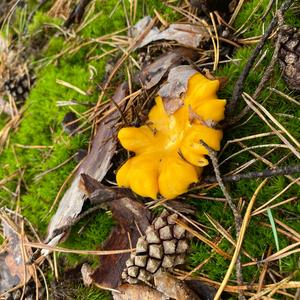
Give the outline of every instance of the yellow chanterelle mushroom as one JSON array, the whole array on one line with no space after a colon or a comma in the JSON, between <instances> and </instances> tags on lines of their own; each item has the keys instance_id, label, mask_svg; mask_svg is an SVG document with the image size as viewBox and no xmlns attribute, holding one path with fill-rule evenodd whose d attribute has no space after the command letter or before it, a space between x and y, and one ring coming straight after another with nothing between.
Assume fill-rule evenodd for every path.
<instances>
[{"instance_id":1,"label":"yellow chanterelle mushroom","mask_svg":"<svg viewBox=\"0 0 300 300\"><path fill-rule=\"evenodd\" d=\"M200 139L204 141L208 146L217 151L219 150L222 137L222 131L210 127L209 124L221 121L224 117L225 100L218 99L216 93L219 88L219 80L209 80L198 72L189 78L186 94L184 98L184 105L174 113L170 115L165 111L162 98L158 96L155 104L149 113L146 124L138 128L132 127L122 128L118 134L121 145L126 149L135 153L134 157L130 158L118 171L116 177L118 186L131 188L136 194L156 199L159 193L166 198L171 199L187 191L190 184L198 182L203 167L209 163L205 156L209 153L200 143Z\"/></svg>"}]
</instances>

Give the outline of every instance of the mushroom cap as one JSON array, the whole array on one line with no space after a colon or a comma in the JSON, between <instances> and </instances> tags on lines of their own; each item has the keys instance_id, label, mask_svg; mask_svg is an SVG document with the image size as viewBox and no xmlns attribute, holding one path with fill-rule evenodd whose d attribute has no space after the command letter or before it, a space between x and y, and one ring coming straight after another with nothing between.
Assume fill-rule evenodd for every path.
<instances>
[{"instance_id":1,"label":"mushroom cap","mask_svg":"<svg viewBox=\"0 0 300 300\"><path fill-rule=\"evenodd\" d=\"M226 101L218 99L216 93L219 88L219 80L209 80L198 72L189 78L186 92L183 99L184 105L172 114L168 114L165 110L162 98L158 95L155 100L156 104L150 110L146 124L140 127L127 127L120 130L118 135L121 145L126 149L135 153L135 156L126 161L117 172L116 179L119 186L131 188L136 193L144 197L157 198L158 193L167 199L171 199L186 192L191 183L198 182L203 167L207 165L208 161L205 156L209 153L200 143L200 139L204 141L207 145L216 151L220 150L220 143L223 135L221 130L215 129L211 125L223 120Z\"/></svg>"}]
</instances>

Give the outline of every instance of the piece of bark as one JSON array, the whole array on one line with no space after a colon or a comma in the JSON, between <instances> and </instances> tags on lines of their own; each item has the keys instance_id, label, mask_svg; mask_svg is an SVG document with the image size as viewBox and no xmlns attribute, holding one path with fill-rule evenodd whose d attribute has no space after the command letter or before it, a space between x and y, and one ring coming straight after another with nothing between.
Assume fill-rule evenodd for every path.
<instances>
[{"instance_id":1,"label":"piece of bark","mask_svg":"<svg viewBox=\"0 0 300 300\"><path fill-rule=\"evenodd\" d=\"M124 284L118 288L118 292L114 292L112 293L113 297L114 300L167 300L168 298L161 293L150 287L145 285L136 285Z\"/></svg>"},{"instance_id":2,"label":"piece of bark","mask_svg":"<svg viewBox=\"0 0 300 300\"><path fill-rule=\"evenodd\" d=\"M158 274L154 276L154 283L156 287L157 290L169 298L175 299L178 300L200 300L199 296L191 289L186 285L184 281L177 279L170 274L166 272L159 272Z\"/></svg>"},{"instance_id":3,"label":"piece of bark","mask_svg":"<svg viewBox=\"0 0 300 300\"><path fill-rule=\"evenodd\" d=\"M197 48L200 44L205 42L209 40L209 34L207 30L204 26L189 24L171 24L167 29L161 31L156 27L152 28L146 36L141 40L137 46L137 48L141 48L155 41L166 40L173 40L186 47ZM146 16L137 23L133 28L133 37L139 34L144 31L144 30L152 20L149 16Z\"/></svg>"},{"instance_id":4,"label":"piece of bark","mask_svg":"<svg viewBox=\"0 0 300 300\"><path fill-rule=\"evenodd\" d=\"M56 236L53 234L55 230L67 225L80 214L84 203L86 199L86 196L79 186L82 173L85 173L100 181L104 178L111 164L111 159L114 154L116 148L117 142L116 136L118 128L117 125L121 116L117 109L116 111L104 118L100 123L96 134L93 140L90 153L84 159L74 176L71 185L64 195L55 214L52 218L48 228L48 234L46 240L50 245L56 245L64 235L64 232ZM110 108L119 103L128 93L128 86L127 82L123 82L117 89L113 97L114 103L110 103Z\"/></svg>"},{"instance_id":5,"label":"piece of bark","mask_svg":"<svg viewBox=\"0 0 300 300\"><path fill-rule=\"evenodd\" d=\"M164 105L165 110L168 114L172 114L184 105L184 97L187 90L189 78L198 72L189 65L180 65L182 66L177 66L171 69L168 75L167 83L162 86L158 92L158 95L162 98Z\"/></svg>"},{"instance_id":6,"label":"piece of bark","mask_svg":"<svg viewBox=\"0 0 300 300\"><path fill-rule=\"evenodd\" d=\"M182 64L186 60L191 59L197 55L196 52L190 49L182 48L177 48L177 49L168 53L164 54L159 57L152 63L144 68L135 78L135 83L142 84L145 89L149 89L153 87L160 82L160 81L167 73L170 69L176 66Z\"/></svg>"},{"instance_id":7,"label":"piece of bark","mask_svg":"<svg viewBox=\"0 0 300 300\"><path fill-rule=\"evenodd\" d=\"M104 197L103 195L107 195L107 199L111 200L106 203L112 212L113 217L116 221L117 225L112 232L102 249L127 249L136 244L138 239L145 231L150 224L151 215L149 210L144 205L122 193L123 189L115 189L106 187L92 178L83 174L82 179L81 186L86 192L89 197L93 195L91 202L99 204L98 203L103 201ZM121 282L121 275L125 267L130 254L119 254L100 257L100 265L89 277L96 283L107 288L115 288L119 286ZM100 200L97 200L97 194Z\"/></svg>"},{"instance_id":8,"label":"piece of bark","mask_svg":"<svg viewBox=\"0 0 300 300\"><path fill-rule=\"evenodd\" d=\"M26 247L23 252L22 246L22 242L28 242L26 236L21 237L20 233L18 233L18 229L16 225L10 220L6 214L2 213L0 216L3 229L4 237L8 240L5 251L0 254L0 294L1 294L14 287L21 284L25 284L31 277L33 273L32 267L26 264L27 259L32 253L30 248Z\"/></svg>"}]
</instances>

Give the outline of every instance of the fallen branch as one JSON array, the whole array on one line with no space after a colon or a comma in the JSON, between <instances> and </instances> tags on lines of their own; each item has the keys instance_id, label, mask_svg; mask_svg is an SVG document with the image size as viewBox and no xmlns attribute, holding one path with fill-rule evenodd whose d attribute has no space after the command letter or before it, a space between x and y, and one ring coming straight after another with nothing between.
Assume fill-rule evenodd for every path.
<instances>
[{"instance_id":1,"label":"fallen branch","mask_svg":"<svg viewBox=\"0 0 300 300\"><path fill-rule=\"evenodd\" d=\"M289 8L292 4L294 0L286 0L281 6L277 13L273 18L267 29L248 60L234 87L232 97L228 104L227 111L227 115L230 119L233 115L236 109L238 99L239 99L243 91L244 84L249 74L252 67L255 62L258 55L263 48L266 42L272 33L274 29L278 23L280 17L279 16L284 14ZM233 121L236 122L235 118L227 123L226 122L226 126L233 124Z\"/></svg>"},{"instance_id":2,"label":"fallen branch","mask_svg":"<svg viewBox=\"0 0 300 300\"><path fill-rule=\"evenodd\" d=\"M214 169L217 181L225 197L227 202L233 213L235 222L236 232L236 234L237 240L240 235L242 222L242 218L241 215L233 201L222 180L218 164L218 160L217 157L216 152L212 149L202 140L201 139L200 144L205 147L212 162ZM236 261L236 273L238 285L243 285L243 280L242 267L241 263L240 254L238 254ZM240 291L239 294L239 299L245 299L244 295L242 291Z\"/></svg>"},{"instance_id":3,"label":"fallen branch","mask_svg":"<svg viewBox=\"0 0 300 300\"><path fill-rule=\"evenodd\" d=\"M256 100L259 96L265 87L268 82L269 82L274 71L275 66L278 60L279 51L281 46L282 34L282 27L284 23L283 15L282 11L279 10L277 13L278 19L279 31L276 42L274 51L272 57L272 58L269 64L252 97L252 98ZM246 106L238 115L229 120L228 125L226 122L226 126L231 126L235 124L241 120L251 109L249 106Z\"/></svg>"}]
</instances>

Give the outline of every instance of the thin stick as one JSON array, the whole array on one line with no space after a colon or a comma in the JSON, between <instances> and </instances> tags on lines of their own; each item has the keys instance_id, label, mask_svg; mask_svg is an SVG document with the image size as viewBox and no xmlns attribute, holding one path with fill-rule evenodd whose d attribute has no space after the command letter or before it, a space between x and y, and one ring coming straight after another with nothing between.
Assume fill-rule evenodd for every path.
<instances>
[{"instance_id":1,"label":"thin stick","mask_svg":"<svg viewBox=\"0 0 300 300\"><path fill-rule=\"evenodd\" d=\"M242 221L242 218L228 191L227 190L222 180L218 165L218 162L216 152L208 146L205 142L201 140L200 144L205 147L212 162L217 180L220 187L226 199L226 200L232 211L234 216L236 231L236 237L238 238L240 234ZM239 285L243 285L242 264L241 266L240 254L238 254L237 259L235 262L236 264L236 270L237 280ZM239 299L245 299L243 292L241 291L239 294Z\"/></svg>"},{"instance_id":2,"label":"thin stick","mask_svg":"<svg viewBox=\"0 0 300 300\"><path fill-rule=\"evenodd\" d=\"M279 167L275 169L268 169L258 172L255 171L251 172L236 174L231 175L221 176L222 181L225 182L234 182L239 181L245 179L266 178L269 177L283 175L287 175L296 173L300 173L300 164L292 166L287 166ZM203 182L208 183L212 183L217 182L217 180L216 176L208 176L204 178L203 177Z\"/></svg>"}]
</instances>

